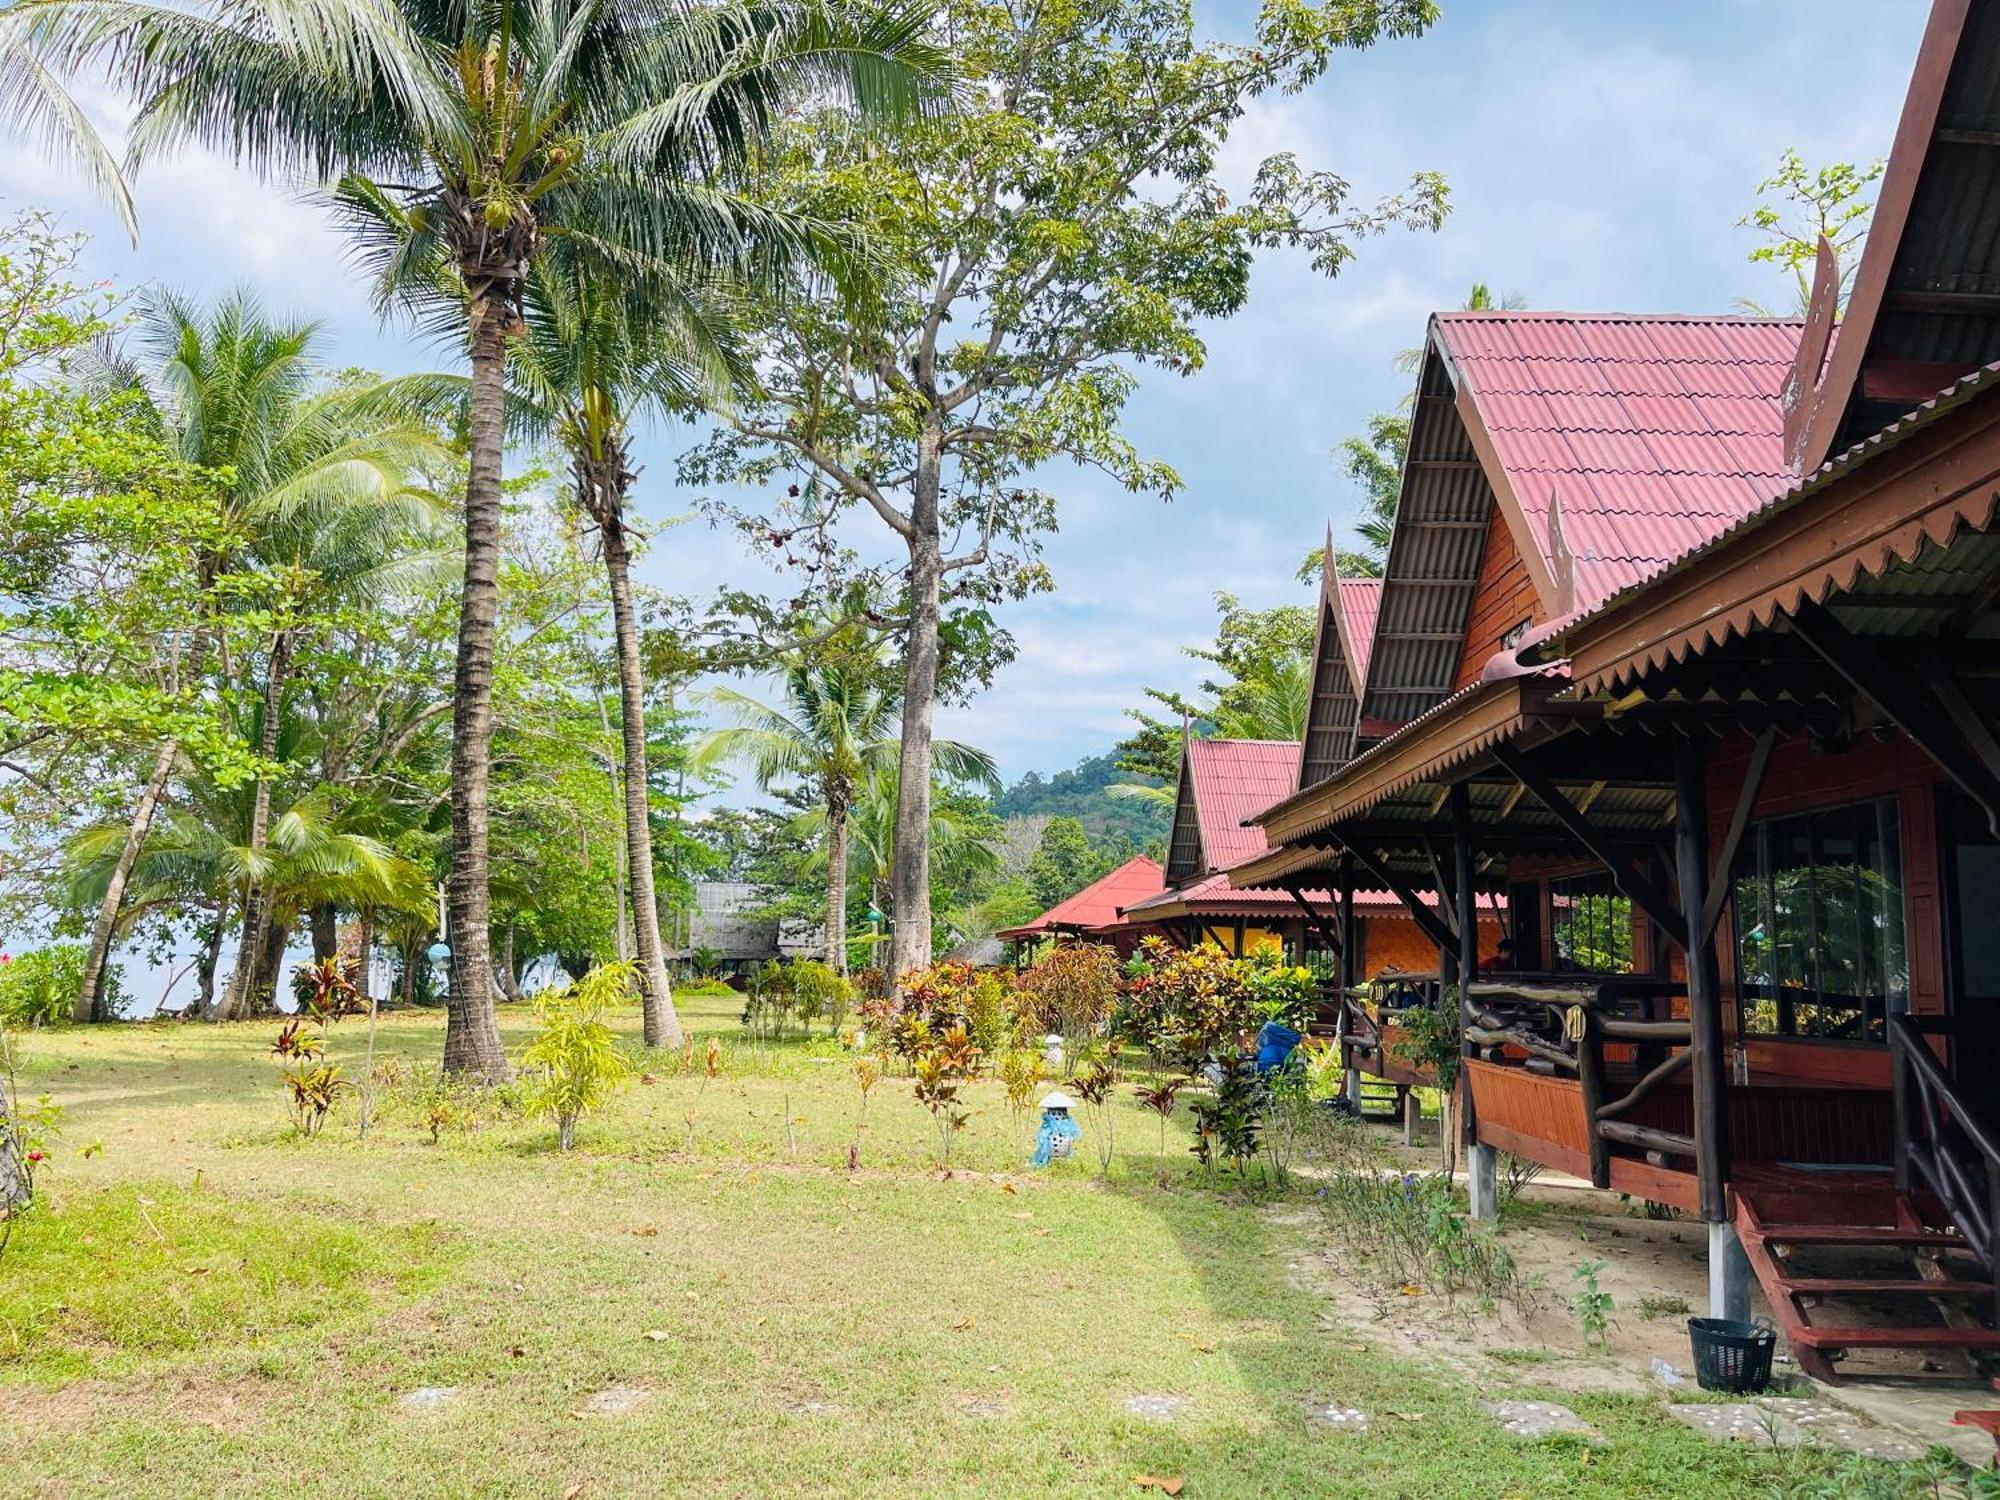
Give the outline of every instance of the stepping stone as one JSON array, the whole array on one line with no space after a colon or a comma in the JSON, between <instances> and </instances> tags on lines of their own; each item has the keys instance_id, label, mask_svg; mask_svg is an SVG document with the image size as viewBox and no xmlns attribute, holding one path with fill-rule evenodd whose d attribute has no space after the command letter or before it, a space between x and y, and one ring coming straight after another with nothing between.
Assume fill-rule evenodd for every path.
<instances>
[{"instance_id":1,"label":"stepping stone","mask_svg":"<svg viewBox=\"0 0 2000 1500\"><path fill-rule=\"evenodd\" d=\"M652 1392L644 1388L621 1386L612 1386L594 1393L585 1400L579 1409L578 1415L609 1416L623 1415L633 1410L650 1398Z\"/></svg>"},{"instance_id":2,"label":"stepping stone","mask_svg":"<svg viewBox=\"0 0 2000 1500\"><path fill-rule=\"evenodd\" d=\"M439 1409L454 1401L460 1392L457 1386L428 1386L414 1389L398 1397L398 1406L408 1411L427 1411Z\"/></svg>"},{"instance_id":3,"label":"stepping stone","mask_svg":"<svg viewBox=\"0 0 2000 1500\"><path fill-rule=\"evenodd\" d=\"M1186 1405L1186 1399L1178 1396L1158 1394L1132 1394L1125 1398L1126 1409L1132 1414L1153 1421L1172 1421Z\"/></svg>"},{"instance_id":4,"label":"stepping stone","mask_svg":"<svg viewBox=\"0 0 2000 1500\"><path fill-rule=\"evenodd\" d=\"M1326 1403L1308 1402L1306 1406L1308 1424L1338 1431L1367 1432L1370 1418L1362 1410L1336 1402Z\"/></svg>"},{"instance_id":5,"label":"stepping stone","mask_svg":"<svg viewBox=\"0 0 2000 1500\"><path fill-rule=\"evenodd\" d=\"M1920 1444L1875 1426L1830 1403L1798 1398L1764 1397L1731 1403L1715 1404L1672 1404L1667 1412L1714 1442L1738 1441L1761 1447L1780 1448L1815 1446L1841 1449L1863 1456L1894 1460L1919 1459L1924 1451Z\"/></svg>"},{"instance_id":6,"label":"stepping stone","mask_svg":"<svg viewBox=\"0 0 2000 1500\"><path fill-rule=\"evenodd\" d=\"M843 1415L843 1408L836 1403L819 1399L798 1399L788 1398L780 1402L780 1407L787 1415L802 1417L826 1417Z\"/></svg>"},{"instance_id":7,"label":"stepping stone","mask_svg":"<svg viewBox=\"0 0 2000 1500\"><path fill-rule=\"evenodd\" d=\"M1560 1435L1577 1435L1592 1438L1602 1435L1568 1407L1556 1403L1534 1400L1499 1400L1479 1403L1510 1435L1524 1440L1537 1441Z\"/></svg>"}]
</instances>

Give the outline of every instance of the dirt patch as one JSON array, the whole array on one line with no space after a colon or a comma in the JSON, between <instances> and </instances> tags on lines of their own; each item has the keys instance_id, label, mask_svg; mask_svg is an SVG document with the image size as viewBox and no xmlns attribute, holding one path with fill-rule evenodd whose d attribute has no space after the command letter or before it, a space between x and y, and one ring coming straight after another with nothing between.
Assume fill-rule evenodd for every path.
<instances>
[{"instance_id":1,"label":"dirt patch","mask_svg":"<svg viewBox=\"0 0 2000 1500\"><path fill-rule=\"evenodd\" d=\"M23 1431L51 1427L86 1426L101 1420L176 1417L186 1428L206 1428L224 1436L236 1436L255 1428L273 1409L296 1407L297 1391L285 1382L263 1380L225 1381L190 1376L176 1379L144 1379L127 1383L103 1379L76 1380L54 1389L0 1386L0 1429Z\"/></svg>"}]
</instances>

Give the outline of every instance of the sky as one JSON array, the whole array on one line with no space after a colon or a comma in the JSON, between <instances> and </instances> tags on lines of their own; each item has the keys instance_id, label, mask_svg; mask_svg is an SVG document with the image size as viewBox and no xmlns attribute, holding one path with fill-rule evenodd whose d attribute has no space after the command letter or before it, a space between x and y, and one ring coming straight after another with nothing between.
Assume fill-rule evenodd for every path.
<instances>
[{"instance_id":1,"label":"sky","mask_svg":"<svg viewBox=\"0 0 2000 1500\"><path fill-rule=\"evenodd\" d=\"M1128 432L1144 453L1172 462L1187 483L1173 504L1128 495L1091 474L1052 473L1043 481L1060 499L1061 529L1046 546L1057 592L1003 609L1020 654L977 703L940 712L938 732L989 749L1007 777L1060 770L1115 743L1148 684L1191 689L1200 673L1183 651L1213 633L1215 592L1230 591L1255 608L1311 599L1292 576L1303 554L1356 511L1360 497L1332 460L1339 441L1408 393L1393 356L1420 342L1428 313L1459 304L1476 280L1545 310L1708 313L1729 311L1740 296L1788 306L1791 284L1747 259L1755 240L1736 225L1785 148L1797 147L1809 163L1870 160L1888 152L1929 0L1443 0L1443 18L1428 36L1347 56L1307 94L1257 101L1235 130L1226 161L1229 186L1242 188L1264 156L1281 150L1350 179L1359 202L1396 190L1418 169L1444 173L1454 207L1439 233L1378 237L1333 281L1283 251L1260 258L1245 311L1206 330L1208 365L1192 379L1149 374L1128 408ZM446 354L380 325L324 216L294 189L264 183L201 153L151 165L135 184L142 236L135 251L109 215L60 172L19 149L0 153L0 208L49 207L91 236L90 269L129 285L155 280L203 296L247 283L273 308L322 320L336 361L391 372L437 367ZM641 567L645 582L703 596L720 581L772 581L732 535L691 525L668 531ZM691 441L684 429L650 434L642 444L641 512L657 517L685 512L701 497L673 486L673 457ZM1194 1L1199 25L1224 36L1241 34L1246 7Z\"/></svg>"}]
</instances>

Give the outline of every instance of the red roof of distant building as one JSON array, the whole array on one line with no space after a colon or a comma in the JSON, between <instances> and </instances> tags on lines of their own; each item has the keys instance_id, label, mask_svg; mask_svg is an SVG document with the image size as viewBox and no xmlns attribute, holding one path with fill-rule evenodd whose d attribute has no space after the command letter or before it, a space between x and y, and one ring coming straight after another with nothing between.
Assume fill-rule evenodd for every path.
<instances>
[{"instance_id":1,"label":"red roof of distant building","mask_svg":"<svg viewBox=\"0 0 2000 1500\"><path fill-rule=\"evenodd\" d=\"M1357 693L1365 686L1369 653L1372 647L1376 620L1381 598L1382 582L1380 578L1342 579L1337 580L1339 602L1343 624L1342 636Z\"/></svg>"},{"instance_id":2,"label":"red roof of distant building","mask_svg":"<svg viewBox=\"0 0 2000 1500\"><path fill-rule=\"evenodd\" d=\"M1265 851L1267 846L1262 828L1242 826L1248 818L1290 794L1296 787L1301 747L1297 741L1197 740L1190 741L1187 754L1203 857L1210 872L1225 870Z\"/></svg>"},{"instance_id":3,"label":"red roof of distant building","mask_svg":"<svg viewBox=\"0 0 2000 1500\"><path fill-rule=\"evenodd\" d=\"M1552 574L1558 571L1547 525L1552 499L1560 499L1562 537L1575 561L1576 608L1588 608L1706 542L1783 491L1793 478L1783 453L1781 391L1794 359L1802 324L1769 319L1478 311L1437 315L1438 335Z\"/></svg>"},{"instance_id":4,"label":"red roof of distant building","mask_svg":"<svg viewBox=\"0 0 2000 1500\"><path fill-rule=\"evenodd\" d=\"M1177 908L1183 905L1198 913L1233 914L1239 912L1256 915L1278 910L1281 915L1302 915L1300 906L1287 891L1274 888L1235 889L1227 872L1218 872L1182 887L1166 889L1134 905L1123 907L1128 922L1145 922L1148 908ZM1353 895L1357 912L1402 912L1400 899L1386 891L1356 890ZM1305 891L1305 900L1330 918L1334 899L1328 891Z\"/></svg>"},{"instance_id":5,"label":"red roof of distant building","mask_svg":"<svg viewBox=\"0 0 2000 1500\"><path fill-rule=\"evenodd\" d=\"M1084 930L1118 923L1120 909L1162 892L1165 880L1160 864L1145 856L1137 856L1022 926L995 932L995 936L1005 939L1034 937L1058 930Z\"/></svg>"}]
</instances>

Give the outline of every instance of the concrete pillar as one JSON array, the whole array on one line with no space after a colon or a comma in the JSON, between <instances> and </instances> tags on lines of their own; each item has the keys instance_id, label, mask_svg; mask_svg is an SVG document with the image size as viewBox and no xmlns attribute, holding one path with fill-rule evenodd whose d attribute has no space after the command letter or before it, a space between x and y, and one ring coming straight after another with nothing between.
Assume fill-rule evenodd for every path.
<instances>
[{"instance_id":1,"label":"concrete pillar","mask_svg":"<svg viewBox=\"0 0 2000 1500\"><path fill-rule=\"evenodd\" d=\"M1481 1222L1492 1222L1498 1217L1497 1148L1473 1141L1468 1147L1468 1188L1471 1218Z\"/></svg>"},{"instance_id":2,"label":"concrete pillar","mask_svg":"<svg viewBox=\"0 0 2000 1500\"><path fill-rule=\"evenodd\" d=\"M1726 1222L1709 1222L1708 1227L1707 1262L1709 1290L1708 1316L1744 1322L1750 1321L1751 1268L1733 1225Z\"/></svg>"},{"instance_id":3,"label":"concrete pillar","mask_svg":"<svg viewBox=\"0 0 2000 1500\"><path fill-rule=\"evenodd\" d=\"M1362 1105L1361 1074L1358 1068L1350 1067L1345 1070L1343 1089L1345 1098L1358 1113Z\"/></svg>"},{"instance_id":4,"label":"concrete pillar","mask_svg":"<svg viewBox=\"0 0 2000 1500\"><path fill-rule=\"evenodd\" d=\"M1403 1120L1402 1125L1403 1145L1412 1146L1417 1145L1421 1118L1421 1099L1414 1089L1405 1088L1400 1090Z\"/></svg>"}]
</instances>

